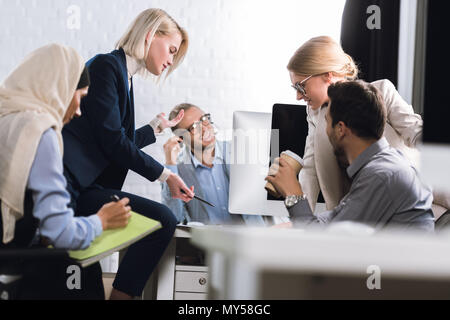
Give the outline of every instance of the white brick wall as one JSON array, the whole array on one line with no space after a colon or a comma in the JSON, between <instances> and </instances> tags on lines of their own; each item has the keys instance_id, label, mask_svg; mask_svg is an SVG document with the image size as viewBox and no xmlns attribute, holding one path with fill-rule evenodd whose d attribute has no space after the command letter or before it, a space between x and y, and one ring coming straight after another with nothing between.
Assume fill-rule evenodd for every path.
<instances>
[{"instance_id":1,"label":"white brick wall","mask_svg":"<svg viewBox=\"0 0 450 320\"><path fill-rule=\"evenodd\" d=\"M114 48L115 43L135 16L146 8L156 7L164 9L189 31L191 43L187 58L181 67L162 85L157 86L149 80L135 79L136 122L138 126L144 125L160 112L169 112L172 107L181 102L195 103L212 114L220 129L230 129L234 110L249 110L270 112L274 103L295 103L295 93L290 87L289 77L285 67L290 57L300 44L313 36L326 34L338 39L344 0L266 0L148 0L0 0L0 82L26 54L38 47L51 42L58 42L74 47L87 59L98 53L109 52ZM124 190L160 201L159 184L149 182L135 174L129 173ZM158 137L158 142L144 150L163 162L162 146L169 136ZM68 9L72 4L80 8L80 29L68 29L68 21L72 16Z\"/></svg>"}]
</instances>

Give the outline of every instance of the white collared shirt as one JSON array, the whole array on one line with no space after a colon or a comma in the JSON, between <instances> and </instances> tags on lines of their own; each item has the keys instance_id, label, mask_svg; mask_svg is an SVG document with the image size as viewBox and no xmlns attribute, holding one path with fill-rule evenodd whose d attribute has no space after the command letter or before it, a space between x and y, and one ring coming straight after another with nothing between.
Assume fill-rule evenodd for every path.
<instances>
[{"instance_id":1,"label":"white collared shirt","mask_svg":"<svg viewBox=\"0 0 450 320\"><path fill-rule=\"evenodd\" d=\"M135 58L131 56L127 55L126 56L126 60L128 75L128 80L129 90L131 87L131 78L144 68L144 67L143 63L139 61Z\"/></svg>"}]
</instances>

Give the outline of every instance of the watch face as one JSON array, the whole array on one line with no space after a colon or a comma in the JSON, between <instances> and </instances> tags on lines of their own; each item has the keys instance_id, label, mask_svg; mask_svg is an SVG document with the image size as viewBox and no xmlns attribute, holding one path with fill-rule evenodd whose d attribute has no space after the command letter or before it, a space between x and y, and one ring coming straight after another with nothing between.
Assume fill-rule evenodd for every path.
<instances>
[{"instance_id":1,"label":"watch face","mask_svg":"<svg viewBox=\"0 0 450 320\"><path fill-rule=\"evenodd\" d=\"M306 195L298 196L292 195L294 196L290 196L286 197L285 201L285 205L288 209L293 206L297 204L300 200L306 200Z\"/></svg>"},{"instance_id":2,"label":"watch face","mask_svg":"<svg viewBox=\"0 0 450 320\"><path fill-rule=\"evenodd\" d=\"M295 203L295 195L294 197L292 196L288 196L285 201L285 205L288 207L290 207L294 205Z\"/></svg>"}]
</instances>

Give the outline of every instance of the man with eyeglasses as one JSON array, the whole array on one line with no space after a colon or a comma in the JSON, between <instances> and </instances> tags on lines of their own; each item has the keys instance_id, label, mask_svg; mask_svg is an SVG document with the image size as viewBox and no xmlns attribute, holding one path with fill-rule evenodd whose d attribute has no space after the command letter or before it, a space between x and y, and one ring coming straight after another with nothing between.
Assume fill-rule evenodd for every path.
<instances>
[{"instance_id":1,"label":"man with eyeglasses","mask_svg":"<svg viewBox=\"0 0 450 320\"><path fill-rule=\"evenodd\" d=\"M173 172L178 174L188 185L193 185L196 195L214 205L213 207L195 199L187 204L171 197L170 190L166 183L162 183L162 202L170 208L180 222L184 223L191 222L200 222L204 224L223 225L234 225L245 224L255 226L265 226L262 216L246 215L231 215L228 210L229 182L229 176L230 142L217 141L214 127L210 114L206 114L197 106L190 104L180 104L173 109L169 116L169 120L175 117L180 111L184 109L184 117L180 123L171 129L175 136L168 140L164 147L166 161L165 166Z\"/></svg>"}]
</instances>

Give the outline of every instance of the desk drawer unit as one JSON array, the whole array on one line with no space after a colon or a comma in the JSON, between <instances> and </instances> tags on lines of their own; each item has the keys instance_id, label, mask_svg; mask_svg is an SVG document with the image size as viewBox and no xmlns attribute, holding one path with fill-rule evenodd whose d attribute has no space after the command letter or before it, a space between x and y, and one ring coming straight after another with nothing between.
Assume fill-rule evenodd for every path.
<instances>
[{"instance_id":1,"label":"desk drawer unit","mask_svg":"<svg viewBox=\"0 0 450 320\"><path fill-rule=\"evenodd\" d=\"M175 300L202 300L207 299L208 285L208 276L207 267L189 266L176 266L175 281L175 294L174 296Z\"/></svg>"},{"instance_id":2,"label":"desk drawer unit","mask_svg":"<svg viewBox=\"0 0 450 320\"><path fill-rule=\"evenodd\" d=\"M174 300L206 300L208 299L208 295L205 293L201 293L175 292L174 295Z\"/></svg>"}]
</instances>

